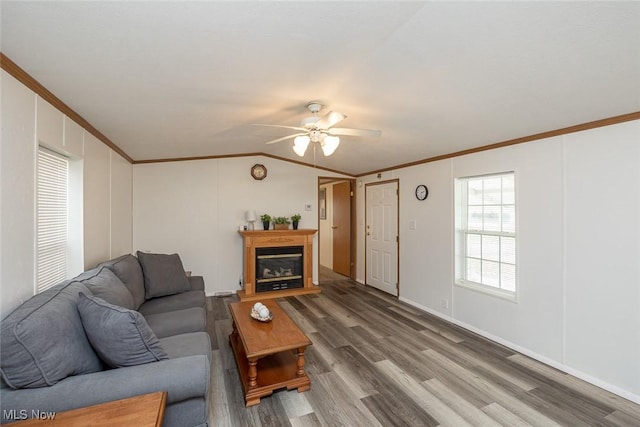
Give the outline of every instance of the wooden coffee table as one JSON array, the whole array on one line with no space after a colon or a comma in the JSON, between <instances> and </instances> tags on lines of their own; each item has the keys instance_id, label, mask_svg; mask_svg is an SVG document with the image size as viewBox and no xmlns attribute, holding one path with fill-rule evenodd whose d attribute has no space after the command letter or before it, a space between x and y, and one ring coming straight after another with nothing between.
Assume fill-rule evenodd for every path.
<instances>
[{"instance_id":1,"label":"wooden coffee table","mask_svg":"<svg viewBox=\"0 0 640 427\"><path fill-rule=\"evenodd\" d=\"M304 369L305 363L304 353L307 346L312 344L307 337L280 307L274 300L266 300L262 303L267 306L273 315L273 321L264 323L250 317L250 312L254 302L236 302L229 305L233 321L233 330L229 337L230 344L233 350L238 368L247 406L259 405L261 397L271 395L273 391L285 387L289 390L297 388L298 392L309 391L311 382Z\"/></svg>"}]
</instances>

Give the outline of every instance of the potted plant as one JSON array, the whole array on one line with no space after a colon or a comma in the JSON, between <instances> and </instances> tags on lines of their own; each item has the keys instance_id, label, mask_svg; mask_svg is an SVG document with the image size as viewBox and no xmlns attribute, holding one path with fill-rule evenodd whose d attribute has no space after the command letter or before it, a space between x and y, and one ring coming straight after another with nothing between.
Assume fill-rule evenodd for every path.
<instances>
[{"instance_id":1,"label":"potted plant","mask_svg":"<svg viewBox=\"0 0 640 427\"><path fill-rule=\"evenodd\" d=\"M292 226L293 224L293 229L296 230L298 229L298 225L301 218L301 215L299 214L295 214L291 216Z\"/></svg>"},{"instance_id":2,"label":"potted plant","mask_svg":"<svg viewBox=\"0 0 640 427\"><path fill-rule=\"evenodd\" d=\"M280 216L281 217L276 217L273 219L274 227L277 230L288 229L290 223L288 218Z\"/></svg>"},{"instance_id":3,"label":"potted plant","mask_svg":"<svg viewBox=\"0 0 640 427\"><path fill-rule=\"evenodd\" d=\"M270 226L270 223L272 219L270 215L265 213L266 214L261 215L260 219L261 219L263 225L263 229L265 230L269 230Z\"/></svg>"}]
</instances>

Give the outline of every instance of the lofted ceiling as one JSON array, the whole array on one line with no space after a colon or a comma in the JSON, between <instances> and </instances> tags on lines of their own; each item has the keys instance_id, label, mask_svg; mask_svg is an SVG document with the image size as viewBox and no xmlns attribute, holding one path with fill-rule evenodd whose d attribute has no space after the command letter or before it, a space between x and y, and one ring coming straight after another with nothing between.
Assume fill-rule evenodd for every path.
<instances>
[{"instance_id":1,"label":"lofted ceiling","mask_svg":"<svg viewBox=\"0 0 640 427\"><path fill-rule=\"evenodd\" d=\"M214 2L8 1L0 2L1 51L135 160L225 155L262 152L355 175L587 122L640 111L640 2L623 2ZM271 145L263 143L296 131L251 125L257 123L297 126L309 114L305 107L309 101L320 101L325 111L336 110L349 116L338 126L382 130L381 138L342 137L340 146L331 158L309 149L303 159L293 153L291 140Z\"/></svg>"}]
</instances>

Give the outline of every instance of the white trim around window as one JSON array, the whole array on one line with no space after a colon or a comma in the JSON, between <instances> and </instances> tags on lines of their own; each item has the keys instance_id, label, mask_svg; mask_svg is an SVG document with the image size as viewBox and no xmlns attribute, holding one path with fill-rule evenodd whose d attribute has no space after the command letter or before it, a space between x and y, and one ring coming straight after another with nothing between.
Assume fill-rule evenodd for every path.
<instances>
[{"instance_id":1,"label":"white trim around window","mask_svg":"<svg viewBox=\"0 0 640 427\"><path fill-rule=\"evenodd\" d=\"M514 171L496 174L458 178L455 185L456 199L456 269L455 284L480 292L517 302L517 270L516 253L517 243L516 220L516 192Z\"/></svg>"}]
</instances>

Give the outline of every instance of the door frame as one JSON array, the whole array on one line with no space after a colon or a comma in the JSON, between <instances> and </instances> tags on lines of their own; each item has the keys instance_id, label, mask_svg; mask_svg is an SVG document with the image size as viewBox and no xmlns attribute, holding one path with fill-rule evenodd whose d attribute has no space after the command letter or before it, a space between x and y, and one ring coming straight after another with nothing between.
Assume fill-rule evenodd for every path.
<instances>
[{"instance_id":1,"label":"door frame","mask_svg":"<svg viewBox=\"0 0 640 427\"><path fill-rule=\"evenodd\" d=\"M347 181L350 183L351 200L350 201L350 220L351 224L350 237L350 278L355 280L356 274L356 259L357 254L356 247L357 236L356 221L356 193L355 189L356 183L356 178L344 178L336 177L318 176L317 193L316 199L318 204L317 214L318 242L317 260L318 270L320 267L320 248L321 244L320 233L320 207L319 202L320 190L320 186L336 182ZM320 278L318 274L318 285L320 282Z\"/></svg>"},{"instance_id":2,"label":"door frame","mask_svg":"<svg viewBox=\"0 0 640 427\"><path fill-rule=\"evenodd\" d=\"M364 284L367 286L374 287L367 284L368 273L367 266L367 260L368 256L367 247L367 217L368 219L367 210L367 187L372 186L392 183L395 182L397 191L396 195L397 201L397 214L396 220L397 234L396 247L397 259L396 257L397 264L396 268L397 274L396 296L395 297L399 299L400 295L400 282L401 284L400 275L400 181L398 177L394 179L365 183L364 196L364 254L365 252L364 261Z\"/></svg>"}]
</instances>

